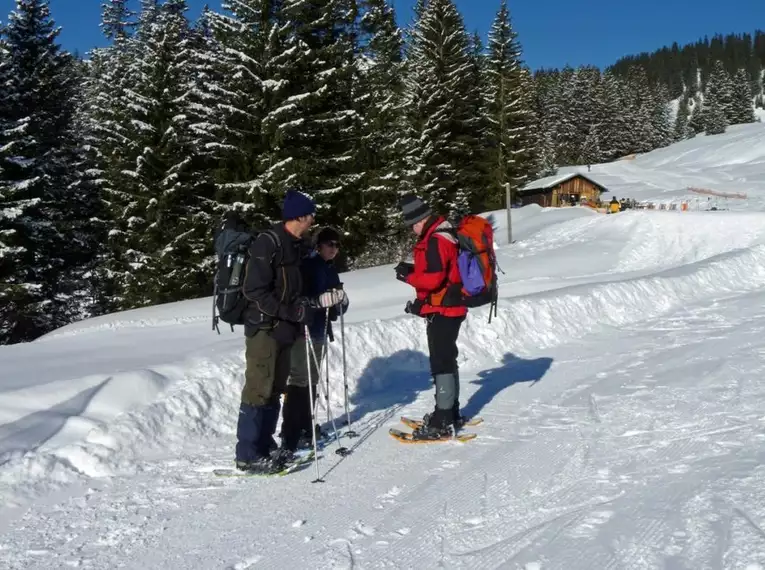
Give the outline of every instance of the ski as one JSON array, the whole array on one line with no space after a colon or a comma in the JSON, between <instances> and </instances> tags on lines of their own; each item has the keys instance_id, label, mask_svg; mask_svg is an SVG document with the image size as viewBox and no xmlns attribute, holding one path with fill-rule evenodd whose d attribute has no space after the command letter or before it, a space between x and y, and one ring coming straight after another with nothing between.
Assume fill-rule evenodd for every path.
<instances>
[{"instance_id":1,"label":"ski","mask_svg":"<svg viewBox=\"0 0 765 570\"><path fill-rule=\"evenodd\" d=\"M446 438L430 440L424 439L414 439L411 433L408 433L395 428L390 428L389 433L393 438L402 443L413 444L429 444L455 442L464 442L469 441L477 437L477 434L473 433L460 433L454 436Z\"/></svg>"},{"instance_id":2,"label":"ski","mask_svg":"<svg viewBox=\"0 0 765 570\"><path fill-rule=\"evenodd\" d=\"M402 416L400 419L402 423L413 429L419 428L423 424L422 420L406 417L408 416ZM467 419L462 425L471 427L476 426L480 424L484 421L482 417L472 417Z\"/></svg>"},{"instance_id":3,"label":"ski","mask_svg":"<svg viewBox=\"0 0 765 570\"><path fill-rule=\"evenodd\" d=\"M310 452L300 456L282 469L277 471L242 471L235 468L217 468L212 471L214 475L221 477L263 477L284 476L294 472L301 468L310 464L314 457L314 451L310 449Z\"/></svg>"}]
</instances>

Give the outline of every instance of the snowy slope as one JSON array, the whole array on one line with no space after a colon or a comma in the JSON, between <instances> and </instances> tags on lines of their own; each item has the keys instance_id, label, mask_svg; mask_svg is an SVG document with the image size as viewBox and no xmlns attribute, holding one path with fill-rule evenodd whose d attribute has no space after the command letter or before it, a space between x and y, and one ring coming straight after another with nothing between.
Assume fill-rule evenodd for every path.
<instances>
[{"instance_id":1,"label":"snowy slope","mask_svg":"<svg viewBox=\"0 0 765 570\"><path fill-rule=\"evenodd\" d=\"M0 568L532 568L576 570L608 568L765 568L765 449L762 376L765 345L765 212L628 212L608 217L580 207L555 210L528 207L513 211L513 245L504 239L505 212L498 212L502 297L497 318L488 326L486 310L473 310L459 338L463 410L486 418L472 443L402 447L386 434L402 414L421 415L432 406L423 321L402 313L412 291L395 280L390 266L343 275L352 304L347 319L348 376L355 428L363 437L342 440L354 453L343 459L326 449L319 464L325 482L313 484L313 467L280 479L215 479L210 469L231 464L243 359L242 331L210 331L210 298L121 313L70 325L33 343L0 349ZM639 169L639 156L621 180L658 179L689 151L682 142ZM729 156L750 154L740 166L749 178L765 180L765 148L757 155L754 139L742 136ZM342 412L342 366L338 342L330 351L333 412ZM707 168L704 161L722 153L709 148L692 163L707 186L723 179L718 170L736 171L733 163Z\"/></svg>"},{"instance_id":2,"label":"snowy slope","mask_svg":"<svg viewBox=\"0 0 765 570\"><path fill-rule=\"evenodd\" d=\"M640 201L652 201L656 203L677 203L688 200L693 209L706 209L712 205L733 210L765 210L765 142L765 123L729 126L725 134L709 136L703 134L682 142L628 159L592 166L590 174L611 191L602 197L609 201L613 194L618 198L630 198ZM689 192L688 187L699 188L724 193L741 193L747 195L747 199L708 199L708 196ZM559 169L562 174L571 171L587 172L586 167L568 167Z\"/></svg>"}]
</instances>

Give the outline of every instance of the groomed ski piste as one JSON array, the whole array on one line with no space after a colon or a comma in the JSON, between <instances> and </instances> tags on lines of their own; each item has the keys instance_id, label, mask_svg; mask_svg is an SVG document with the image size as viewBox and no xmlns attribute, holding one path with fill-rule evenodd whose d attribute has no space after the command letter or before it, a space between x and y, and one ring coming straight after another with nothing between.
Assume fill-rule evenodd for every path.
<instances>
[{"instance_id":1,"label":"groomed ski piste","mask_svg":"<svg viewBox=\"0 0 765 570\"><path fill-rule=\"evenodd\" d=\"M487 325L487 309L473 310L459 338L463 412L485 418L470 442L403 446L387 434L391 426L406 430L399 416L422 417L433 405L423 321L402 312L412 290L395 280L390 265L342 275L351 303L346 322L348 381L355 439L340 438L353 452L341 458L334 442L319 454L320 484L313 466L279 478L220 478L211 470L231 466L244 359L242 329L211 331L209 298L114 314L73 324L31 343L0 348L0 567L9 569L108 568L160 569L337 568L623 569L765 569L765 126L730 126L727 134L693 139L623 162L593 166L593 175L608 176L617 197L656 198L694 186L748 193L745 209L713 212L631 211L606 216L585 208L546 209L530 206L513 210L513 244L506 243L504 211L496 212L501 291L498 316ZM330 349L331 406L336 418L344 414L340 338Z\"/></svg>"}]
</instances>

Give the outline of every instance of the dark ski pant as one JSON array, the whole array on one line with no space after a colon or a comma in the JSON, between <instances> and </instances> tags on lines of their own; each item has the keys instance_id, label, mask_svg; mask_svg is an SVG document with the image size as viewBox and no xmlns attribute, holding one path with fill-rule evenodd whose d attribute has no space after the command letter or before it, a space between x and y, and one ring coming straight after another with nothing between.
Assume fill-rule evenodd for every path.
<instances>
[{"instance_id":1,"label":"dark ski pant","mask_svg":"<svg viewBox=\"0 0 765 570\"><path fill-rule=\"evenodd\" d=\"M427 324L426 328L429 352L430 367L436 390L435 398L436 402L436 413L442 417L445 423L452 423L455 415L459 410L459 373L457 361L458 355L457 341L460 329L466 317L447 317L439 314L427 315Z\"/></svg>"},{"instance_id":2,"label":"dark ski pant","mask_svg":"<svg viewBox=\"0 0 765 570\"><path fill-rule=\"evenodd\" d=\"M260 330L250 337L246 337L246 359L245 382L242 392L237 431L236 457L238 461L253 461L269 454L281 407L280 398L286 387L290 366L290 357L292 345L281 345L265 330Z\"/></svg>"},{"instance_id":3,"label":"dark ski pant","mask_svg":"<svg viewBox=\"0 0 765 570\"><path fill-rule=\"evenodd\" d=\"M317 397L318 390L319 372L316 362L320 362L324 344L321 338L313 338L312 343L316 358L314 359L312 353L308 361L305 342L296 342L291 353L291 366L290 375L287 386L283 412L282 437L284 447L292 451L296 449L303 431L310 434L313 429L312 413ZM308 387L309 369L313 395L313 402Z\"/></svg>"}]
</instances>

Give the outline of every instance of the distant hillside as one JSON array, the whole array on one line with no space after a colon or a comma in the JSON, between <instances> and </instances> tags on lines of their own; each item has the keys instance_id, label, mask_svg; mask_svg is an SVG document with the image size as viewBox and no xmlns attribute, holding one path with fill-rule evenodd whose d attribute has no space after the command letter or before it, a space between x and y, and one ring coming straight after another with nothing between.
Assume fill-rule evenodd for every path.
<instances>
[{"instance_id":1,"label":"distant hillside","mask_svg":"<svg viewBox=\"0 0 765 570\"><path fill-rule=\"evenodd\" d=\"M675 99L689 92L693 94L704 91L716 61L720 61L730 76L735 76L739 69L744 69L751 84L753 94L757 96L757 106L762 107L763 84L762 79L765 66L765 31L757 30L752 34L716 34L711 40L707 37L681 47L676 42L669 47L664 47L651 53L646 52L621 58L608 69L618 76L627 77L632 68L639 65L644 69L650 81L660 83L666 86L671 97Z\"/></svg>"},{"instance_id":2,"label":"distant hillside","mask_svg":"<svg viewBox=\"0 0 765 570\"><path fill-rule=\"evenodd\" d=\"M535 112L539 120L539 151L542 175L554 173L559 166L605 162L630 154L647 152L702 133L710 135L723 133L729 125L757 122L756 107L764 108L763 71L765 67L765 32L757 30L754 34L717 35L680 48L677 43L654 52L624 57L605 70L592 66L558 69L540 69L534 75Z\"/></svg>"}]
</instances>

